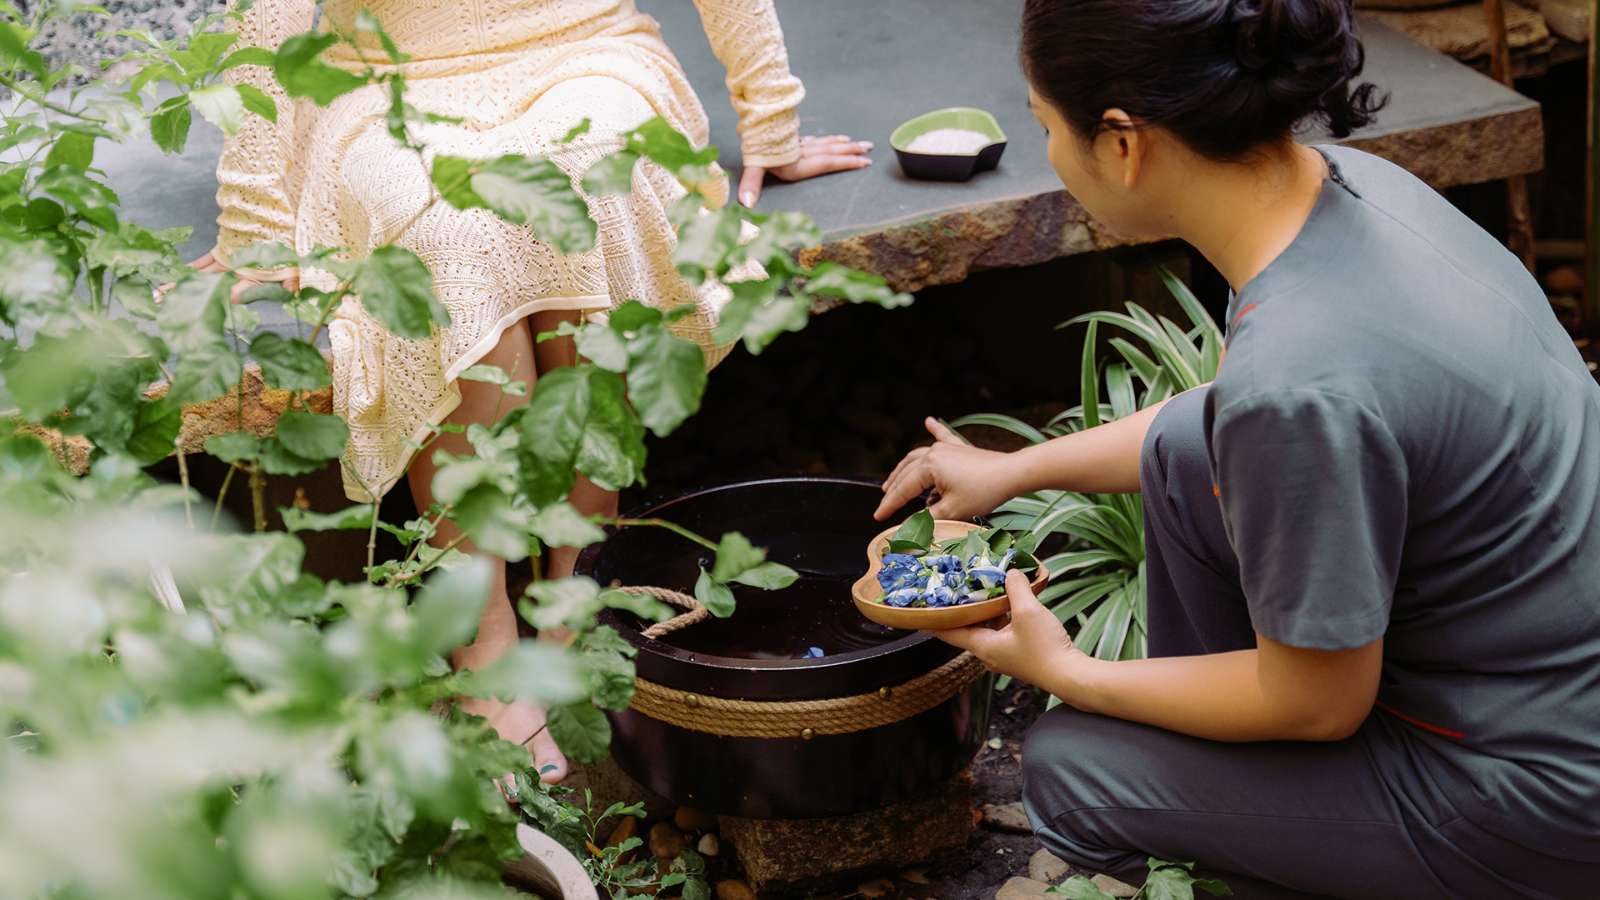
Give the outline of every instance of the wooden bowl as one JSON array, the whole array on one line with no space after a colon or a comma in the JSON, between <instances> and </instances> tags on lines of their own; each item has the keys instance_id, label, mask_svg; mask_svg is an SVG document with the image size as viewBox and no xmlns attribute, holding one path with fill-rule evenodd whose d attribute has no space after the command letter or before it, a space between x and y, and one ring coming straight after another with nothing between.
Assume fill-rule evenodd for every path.
<instances>
[{"instance_id":1,"label":"wooden bowl","mask_svg":"<svg viewBox=\"0 0 1600 900\"><path fill-rule=\"evenodd\" d=\"M882 625L905 630L941 630L968 626L997 618L1009 611L1009 598L1005 594L992 599L954 606L933 608L893 607L875 601L883 592L877 580L884 553L893 534L899 529L895 526L885 530L875 537L869 545L867 553L869 564L868 572L852 585L853 599L859 611L867 618ZM939 541L960 537L981 527L973 523L953 520L935 520L934 540ZM1049 574L1041 564L1032 582L1034 592L1042 589L1048 581Z\"/></svg>"}]
</instances>

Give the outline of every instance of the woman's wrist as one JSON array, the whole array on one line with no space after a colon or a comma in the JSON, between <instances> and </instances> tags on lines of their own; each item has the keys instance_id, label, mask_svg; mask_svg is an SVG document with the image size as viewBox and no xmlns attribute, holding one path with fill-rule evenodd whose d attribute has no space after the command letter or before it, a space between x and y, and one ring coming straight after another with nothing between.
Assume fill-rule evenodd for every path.
<instances>
[{"instance_id":1,"label":"woman's wrist","mask_svg":"<svg viewBox=\"0 0 1600 900\"><path fill-rule=\"evenodd\" d=\"M1047 683L1037 685L1067 705L1084 712L1100 712L1097 701L1098 693L1096 686L1099 680L1100 671L1107 663L1069 645L1059 657L1049 662Z\"/></svg>"},{"instance_id":2,"label":"woman's wrist","mask_svg":"<svg viewBox=\"0 0 1600 900\"><path fill-rule=\"evenodd\" d=\"M1045 444L1036 444L1013 452L1008 456L1006 469L1005 488L1009 496L1015 497L1030 494L1051 486L1051 480L1046 469Z\"/></svg>"}]
</instances>

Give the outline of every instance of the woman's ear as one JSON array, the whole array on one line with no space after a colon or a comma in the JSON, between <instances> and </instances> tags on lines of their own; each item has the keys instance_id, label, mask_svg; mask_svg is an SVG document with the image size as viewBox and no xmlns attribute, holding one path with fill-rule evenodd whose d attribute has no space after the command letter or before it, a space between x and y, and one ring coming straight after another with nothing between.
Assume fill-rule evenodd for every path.
<instances>
[{"instance_id":1,"label":"woman's ear","mask_svg":"<svg viewBox=\"0 0 1600 900\"><path fill-rule=\"evenodd\" d=\"M1120 172L1124 189L1132 190L1138 182L1145 155L1149 148L1146 134L1135 126L1132 117L1120 108L1110 108L1103 113L1101 134L1108 142L1109 160L1101 160L1115 167L1109 171Z\"/></svg>"}]
</instances>

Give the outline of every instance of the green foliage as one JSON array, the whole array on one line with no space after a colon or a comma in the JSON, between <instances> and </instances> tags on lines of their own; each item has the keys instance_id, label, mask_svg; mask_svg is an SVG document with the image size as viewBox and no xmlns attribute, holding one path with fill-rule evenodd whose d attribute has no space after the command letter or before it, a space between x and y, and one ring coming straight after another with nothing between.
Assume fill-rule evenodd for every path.
<instances>
[{"instance_id":1,"label":"green foliage","mask_svg":"<svg viewBox=\"0 0 1600 900\"><path fill-rule=\"evenodd\" d=\"M355 35L319 31L290 37L275 51L243 46L219 25L248 6L201 20L187 40L167 41L133 30L125 83L68 91L74 67L52 67L32 44L54 17L104 13L66 0L31 4L27 16L0 0L0 87L15 98L0 111L0 467L0 720L8 725L0 772L0 863L10 892L67 897L487 896L517 848L514 813L493 784L514 774L523 815L574 849L607 893L667 890L706 898L702 860L687 852L665 872L621 859L627 850L584 851L598 823L632 810L577 811L558 790L535 786L527 749L499 739L483 719L445 709L457 697L546 704L550 733L573 760L598 759L611 739L607 712L627 708L635 681L632 646L596 619L608 607L660 621L673 613L659 602L576 578L536 582L518 608L533 623L577 632L569 649L523 642L480 671L451 671L449 650L472 640L490 588L486 571L438 537L447 518L484 550L514 560L602 541L602 525L666 527L708 551L697 592L719 616L734 611L732 584L781 590L797 576L736 533L711 541L671 523L591 519L567 502L576 471L611 489L643 481L646 433L668 434L698 409L707 380L700 348L677 332L690 307L666 312L626 302L601 323L563 327L590 362L541 375L534 390L496 367L474 366L461 376L529 402L495 422L465 428L472 456L438 453L429 434L419 452L435 454L437 507L406 523L383 522L375 502L330 512L281 508L287 533L265 533L265 477L307 475L343 455L350 431L340 418L316 412L309 394L331 383L317 340L342 302L358 303L397 338L427 338L450 323L424 262L408 249L383 245L362 259L328 247L303 253L270 243L235 252L234 266L318 272L317 286L259 285L234 300L235 276L190 270L177 255L189 229L152 230L126 220L96 161L115 143L148 138L167 153L182 151L197 118L228 133L281 112L265 92L223 78L242 65L271 71L290 96L325 106L358 89L388 97L385 127L401 145L423 154L426 126L452 119L412 108L397 70L351 67L337 45L362 40L393 63L406 57L370 12L358 14ZM591 191L629 190L637 165L661 165L688 190L671 214L682 231L677 266L695 284L764 267L764 279L733 283L721 333L758 351L821 302L907 303L876 278L826 263L808 271L792 254L818 237L804 216L702 209L716 149L696 147L660 119L644 123L587 175ZM484 162L434 156L434 184L458 208L482 207L568 253L592 248L597 229L571 177L544 158L511 155ZM176 449L185 405L225 398L240 411L231 431L207 439L203 451L229 466L223 489L250 490L256 533L233 534L209 501L141 473ZM365 584L325 582L303 570L303 536L347 528L369 535ZM286 409L269 431L243 416L245 361L255 360L268 387L288 393ZM43 442L14 431L13 422L85 437L92 446L90 474L73 478ZM261 311L277 307L297 324L294 333L260 331ZM378 530L401 542L398 558L377 558ZM564 140L585 138L583 121Z\"/></svg>"},{"instance_id":2,"label":"green foliage","mask_svg":"<svg viewBox=\"0 0 1600 900\"><path fill-rule=\"evenodd\" d=\"M935 521L930 510L924 509L914 514L899 527L891 538L888 551L895 553L927 550L933 539L935 528Z\"/></svg>"},{"instance_id":3,"label":"green foliage","mask_svg":"<svg viewBox=\"0 0 1600 900\"><path fill-rule=\"evenodd\" d=\"M597 229L584 200L573 191L569 177L551 161L515 155L507 155L491 161L476 162L449 156L434 157L432 177L445 200L458 208L488 208L507 221L519 224L530 224L539 235L564 253L585 252L593 247Z\"/></svg>"},{"instance_id":4,"label":"green foliage","mask_svg":"<svg viewBox=\"0 0 1600 900\"><path fill-rule=\"evenodd\" d=\"M1213 896L1231 896L1232 890L1220 880L1200 878L1194 875L1195 862L1170 862L1151 857L1147 862L1149 873L1144 884L1134 896L1133 900L1194 900L1196 889ZM1090 879L1082 875L1073 875L1061 884L1049 888L1045 893L1061 895L1073 900L1114 900L1114 895L1103 890Z\"/></svg>"},{"instance_id":5,"label":"green foliage","mask_svg":"<svg viewBox=\"0 0 1600 900\"><path fill-rule=\"evenodd\" d=\"M737 204L709 210L696 186L706 182L716 157L715 148L696 150L663 120L657 117L624 136L624 149L596 163L583 177L584 190L596 194L624 193L631 190L634 167L641 158L667 169L692 189L689 195L673 205L668 212L680 235L674 258L678 271L693 284L701 284L709 278L724 280L732 296L721 311L715 338L724 342L742 341L751 353L758 353L782 332L800 330L814 304L843 301L896 307L911 303L911 296L893 291L880 277L824 262L812 270L798 264L793 255L798 249L815 244L820 234L806 216L793 213L760 214ZM729 276L751 263L760 265L768 275L765 279L735 278ZM760 234L748 240L746 225L756 226Z\"/></svg>"},{"instance_id":6,"label":"green foliage","mask_svg":"<svg viewBox=\"0 0 1600 900\"><path fill-rule=\"evenodd\" d=\"M368 258L357 265L350 281L350 288L360 296L363 306L390 331L401 337L422 338L430 336L434 325L444 326L449 324L449 314L433 293L431 274L422 261L410 250L394 246L384 246L375 249Z\"/></svg>"},{"instance_id":7,"label":"green foliage","mask_svg":"<svg viewBox=\"0 0 1600 900\"><path fill-rule=\"evenodd\" d=\"M664 891L673 891L686 900L709 900L711 894L705 875L705 861L696 851L685 849L660 872L651 857L629 861L645 843L635 836L608 846L602 837L626 816L641 820L647 815L642 804L616 803L596 814L592 794L585 789L580 806L574 789L540 783L535 779L519 773L516 780L517 796L523 819L555 839L579 859L603 897L620 898L632 896L658 896Z\"/></svg>"},{"instance_id":8,"label":"green foliage","mask_svg":"<svg viewBox=\"0 0 1600 900\"><path fill-rule=\"evenodd\" d=\"M1142 658L1145 654L1145 568L1143 507L1139 494L1091 494L1046 489L1002 504L992 518L993 524L1029 535L1040 543L1053 536L1066 539L1060 551L1041 561L1051 573L1051 581L1039 597L1074 634L1075 642L1087 652L1104 659ZM1187 287L1163 267L1162 279L1191 322L1187 329L1130 303L1126 313L1094 312L1074 318L1062 326L1087 325L1080 372L1082 404L1059 414L1041 429L1007 416L980 413L953 421L955 428L979 425L1002 428L1034 444L1124 417L1214 379L1222 345L1222 334ZM1097 339L1101 325L1122 330L1135 340L1114 337L1107 342L1119 357L1101 368Z\"/></svg>"},{"instance_id":9,"label":"green foliage","mask_svg":"<svg viewBox=\"0 0 1600 900\"><path fill-rule=\"evenodd\" d=\"M586 695L583 657L529 644L521 649L538 657L513 684L452 674L439 656L472 636L486 595L487 567L469 566L431 576L412 599L403 588L324 584L301 573L299 541L284 535L227 536L189 530L183 521L184 492L157 488L131 463L107 456L82 480L66 474L37 439L18 436L0 441L0 527L16 536L0 552L0 667L32 675L0 697L0 716L13 727L0 792L8 809L37 813L0 818L0 839L10 887L24 896L69 885L80 896L223 896L247 886L313 885L295 896L326 896L328 878L345 894L361 896L414 880L416 861L438 854L498 861L515 854L513 814L490 788L491 779L526 764L526 752L459 714L443 722L426 712L438 697L501 692L539 702L565 703ZM190 613L174 616L154 605L147 586L150 571L170 570ZM80 853L84 839L96 844L96 854ZM288 854L273 866L260 854Z\"/></svg>"}]
</instances>

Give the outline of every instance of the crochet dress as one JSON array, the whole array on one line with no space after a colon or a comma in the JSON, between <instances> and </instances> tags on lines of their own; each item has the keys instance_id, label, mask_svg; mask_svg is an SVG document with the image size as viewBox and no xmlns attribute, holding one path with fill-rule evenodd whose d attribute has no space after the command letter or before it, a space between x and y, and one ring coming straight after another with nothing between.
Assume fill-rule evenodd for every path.
<instances>
[{"instance_id":1,"label":"crochet dress","mask_svg":"<svg viewBox=\"0 0 1600 900\"><path fill-rule=\"evenodd\" d=\"M671 258L677 241L666 208L686 192L667 172L647 162L636 167L631 195L586 198L600 229L592 251L564 255L535 237L530 228L506 223L485 209L457 210L440 198L428 176L432 153L487 159L510 153L548 157L577 181L593 162L620 147L622 134L658 114L700 146L708 142L708 120L680 65L661 39L657 23L628 0L326 0L320 26L358 37L362 50L336 44L324 58L357 72L387 59L373 36L355 28L359 9L371 9L410 59L400 65L412 106L462 120L412 128L430 152L425 159L399 145L385 128L389 98L382 86L368 86L320 107L287 98L265 68L236 67L228 77L268 92L279 104L276 123L254 116L226 142L219 165L219 263L249 244L275 240L305 254L318 246L344 248L356 259L387 243L408 248L427 264L452 324L416 341L391 335L349 297L329 322L335 407L352 432L342 465L347 495L360 502L385 493L400 479L419 441L460 403L455 378L495 346L506 328L540 310L604 311L631 298L665 309L693 303L697 310L674 325L679 335L701 344L710 367L728 352L710 337L728 289L711 281L698 289L678 277ZM774 167L800 157L796 109L804 90L791 73L772 0L694 0L714 52L726 69L745 164ZM240 46L276 47L283 39L314 27L314 0L258 0L237 25ZM714 204L727 202L727 179L718 172L707 192ZM586 134L566 144L561 139L585 117L592 123ZM307 285L332 287L327 273L306 272Z\"/></svg>"}]
</instances>

